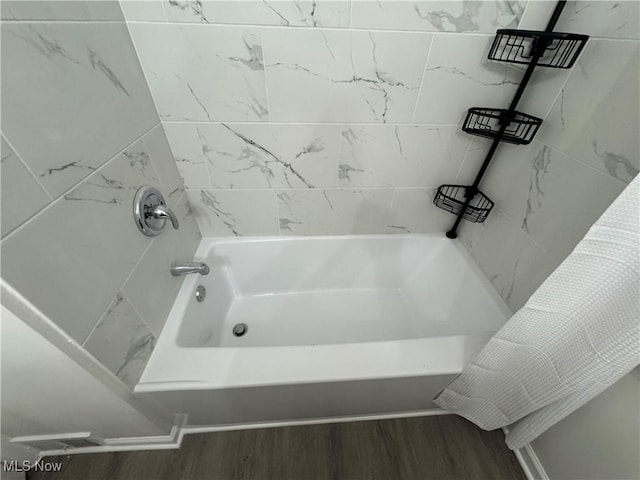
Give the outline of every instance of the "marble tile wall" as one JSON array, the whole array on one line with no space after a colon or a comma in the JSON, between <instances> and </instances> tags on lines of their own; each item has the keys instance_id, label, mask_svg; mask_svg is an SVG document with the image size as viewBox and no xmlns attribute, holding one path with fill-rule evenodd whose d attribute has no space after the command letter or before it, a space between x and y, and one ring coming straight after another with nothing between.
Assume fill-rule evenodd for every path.
<instances>
[{"instance_id":1,"label":"marble tile wall","mask_svg":"<svg viewBox=\"0 0 640 480\"><path fill-rule=\"evenodd\" d=\"M117 2L96 0L84 2L2 2L2 140L1 187L2 239L0 243L2 277L132 389L138 380L161 331L181 281L168 274L172 259L190 260L201 238L171 151ZM181 220L179 231L167 231L152 239L141 235L132 218L133 194L144 184L158 187Z\"/></svg>"},{"instance_id":2,"label":"marble tile wall","mask_svg":"<svg viewBox=\"0 0 640 480\"><path fill-rule=\"evenodd\" d=\"M430 204L438 184L471 182L488 146L460 132L460 122L470 106L506 107L524 70L485 60L496 28L544 29L555 2L541 0L423 1L348 0L282 1L121 1L123 11L199 227L204 235L304 235L407 232L442 232L453 218ZM517 308L557 264L638 169L637 120L637 59L639 2L569 1L557 29L593 35L581 61L571 70L538 70L518 108L547 120L535 144L517 149L504 148L488 176L485 191L499 201L493 220L483 226L464 225L462 238L512 308ZM509 238L509 248L496 248L496 238Z\"/></svg>"},{"instance_id":3,"label":"marble tile wall","mask_svg":"<svg viewBox=\"0 0 640 480\"><path fill-rule=\"evenodd\" d=\"M463 226L460 237L512 309L519 309L540 284L574 248L593 223L640 170L640 114L639 41L632 39L608 39L595 37L591 39L576 67L572 71L554 103L536 140L526 148L502 145L481 188L496 202L498 210L482 226ZM471 181L486 152L487 142L473 141L458 178L464 183ZM620 31L617 23L610 36ZM498 243L508 248L495 248Z\"/></svg>"}]
</instances>

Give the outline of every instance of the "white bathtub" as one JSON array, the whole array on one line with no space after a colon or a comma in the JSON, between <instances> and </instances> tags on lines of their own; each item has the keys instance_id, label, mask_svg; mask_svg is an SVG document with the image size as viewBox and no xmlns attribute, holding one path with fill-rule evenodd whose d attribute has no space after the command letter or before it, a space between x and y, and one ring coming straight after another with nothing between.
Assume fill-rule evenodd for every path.
<instances>
[{"instance_id":1,"label":"white bathtub","mask_svg":"<svg viewBox=\"0 0 640 480\"><path fill-rule=\"evenodd\" d=\"M227 425L420 411L436 408L430 400L471 360L511 313L461 245L440 235L371 235L363 236L229 239L203 239L195 257L212 267L208 276L191 275L185 280L136 391L159 400L175 413L188 413L190 425ZM246 335L235 337L231 330L238 322L249 326ZM204 302L195 302L196 286L205 286L207 294Z\"/></svg>"}]
</instances>

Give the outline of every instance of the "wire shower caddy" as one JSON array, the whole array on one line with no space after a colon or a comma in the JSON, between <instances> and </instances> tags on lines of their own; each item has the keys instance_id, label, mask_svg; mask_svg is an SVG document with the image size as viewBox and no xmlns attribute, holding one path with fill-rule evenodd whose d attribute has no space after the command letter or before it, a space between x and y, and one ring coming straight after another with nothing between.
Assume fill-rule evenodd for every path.
<instances>
[{"instance_id":1,"label":"wire shower caddy","mask_svg":"<svg viewBox=\"0 0 640 480\"><path fill-rule=\"evenodd\" d=\"M527 145L533 140L543 119L515 110L527 86L536 67L567 69L573 66L589 38L586 34L553 32L567 0L559 0L544 31L505 29L497 30L487 59L506 63L526 65L526 70L509 107L504 109L481 107L473 107L468 110L462 128L464 132L474 135L493 139L482 165L472 185L440 185L432 202L438 207L456 215L456 219L452 227L445 235L449 238L456 238L459 225L463 219L475 223L485 222L495 203L479 189L479 184L497 150L498 145L503 142L519 145Z\"/></svg>"}]
</instances>

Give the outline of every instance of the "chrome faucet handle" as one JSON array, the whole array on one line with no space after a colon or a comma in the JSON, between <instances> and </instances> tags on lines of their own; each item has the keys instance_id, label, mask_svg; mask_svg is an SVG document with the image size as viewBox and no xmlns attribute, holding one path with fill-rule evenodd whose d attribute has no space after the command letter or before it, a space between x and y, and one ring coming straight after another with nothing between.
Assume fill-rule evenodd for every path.
<instances>
[{"instance_id":1,"label":"chrome faucet handle","mask_svg":"<svg viewBox=\"0 0 640 480\"><path fill-rule=\"evenodd\" d=\"M179 229L179 223L177 218L175 214L168 208L164 205L160 205L153 206L150 213L154 217L160 219L169 219L174 229Z\"/></svg>"},{"instance_id":2,"label":"chrome faucet handle","mask_svg":"<svg viewBox=\"0 0 640 480\"><path fill-rule=\"evenodd\" d=\"M166 220L169 219L174 229L178 229L179 223L176 216L166 205L164 198L159 190L150 186L143 186L136 192L134 200L133 211L134 220L137 226L142 233L147 236L154 236L161 233L166 224Z\"/></svg>"}]
</instances>

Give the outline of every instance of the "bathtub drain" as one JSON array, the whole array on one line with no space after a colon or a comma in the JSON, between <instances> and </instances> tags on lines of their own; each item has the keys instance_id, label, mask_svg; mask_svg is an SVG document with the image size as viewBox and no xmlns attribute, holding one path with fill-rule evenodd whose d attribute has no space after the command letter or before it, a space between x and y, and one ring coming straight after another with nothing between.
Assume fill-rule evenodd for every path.
<instances>
[{"instance_id":1,"label":"bathtub drain","mask_svg":"<svg viewBox=\"0 0 640 480\"><path fill-rule=\"evenodd\" d=\"M248 330L248 326L244 323L238 323L240 324L236 324L233 328L233 335L239 337L243 336L247 331Z\"/></svg>"}]
</instances>

